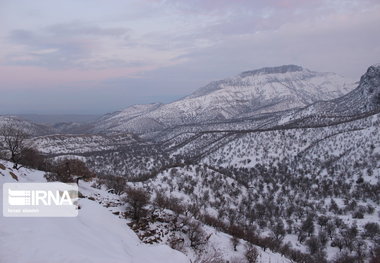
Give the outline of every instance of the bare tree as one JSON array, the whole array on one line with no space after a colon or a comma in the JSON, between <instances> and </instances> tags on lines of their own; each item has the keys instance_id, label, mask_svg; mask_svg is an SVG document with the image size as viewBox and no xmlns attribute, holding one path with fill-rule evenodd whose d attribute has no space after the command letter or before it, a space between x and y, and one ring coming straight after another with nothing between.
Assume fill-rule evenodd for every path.
<instances>
[{"instance_id":1,"label":"bare tree","mask_svg":"<svg viewBox=\"0 0 380 263\"><path fill-rule=\"evenodd\" d=\"M252 246L254 245L249 244L247 247L247 249L245 255L246 260L250 263L254 263L258 262L260 253L259 252L256 247Z\"/></svg>"},{"instance_id":2,"label":"bare tree","mask_svg":"<svg viewBox=\"0 0 380 263\"><path fill-rule=\"evenodd\" d=\"M344 252L337 254L334 261L336 263L346 263L357 262L355 257L351 255L350 256L347 252Z\"/></svg>"},{"instance_id":3,"label":"bare tree","mask_svg":"<svg viewBox=\"0 0 380 263\"><path fill-rule=\"evenodd\" d=\"M210 236L207 236L206 232L203 229L200 222L198 221L192 221L188 223L187 227L188 227L187 231L187 235L190 241L190 247L197 249L198 249L205 244L206 244Z\"/></svg>"},{"instance_id":4,"label":"bare tree","mask_svg":"<svg viewBox=\"0 0 380 263\"><path fill-rule=\"evenodd\" d=\"M340 236L336 237L335 236L333 240L332 241L331 246L334 247L338 247L340 252L341 252L344 247L344 242L342 237Z\"/></svg>"},{"instance_id":5,"label":"bare tree","mask_svg":"<svg viewBox=\"0 0 380 263\"><path fill-rule=\"evenodd\" d=\"M321 244L318 238L314 236L313 236L309 238L305 243L311 255L313 255L320 251L322 248Z\"/></svg>"},{"instance_id":6,"label":"bare tree","mask_svg":"<svg viewBox=\"0 0 380 263\"><path fill-rule=\"evenodd\" d=\"M333 238L336 230L336 226L334 222L328 222L326 226L326 230L328 235L331 241Z\"/></svg>"},{"instance_id":7,"label":"bare tree","mask_svg":"<svg viewBox=\"0 0 380 263\"><path fill-rule=\"evenodd\" d=\"M365 232L364 232L363 236L367 237L371 239L373 239L380 234L380 225L377 223L373 222L369 222L365 224L364 228Z\"/></svg>"},{"instance_id":8,"label":"bare tree","mask_svg":"<svg viewBox=\"0 0 380 263\"><path fill-rule=\"evenodd\" d=\"M356 255L358 262L364 262L366 257L366 254L367 244L364 240L360 239L354 241L354 250L356 253Z\"/></svg>"},{"instance_id":9,"label":"bare tree","mask_svg":"<svg viewBox=\"0 0 380 263\"><path fill-rule=\"evenodd\" d=\"M313 234L314 230L314 225L313 218L310 214L305 221L303 223L301 227L301 230L306 233L307 233L309 237Z\"/></svg>"},{"instance_id":10,"label":"bare tree","mask_svg":"<svg viewBox=\"0 0 380 263\"><path fill-rule=\"evenodd\" d=\"M128 211L132 213L132 217L138 224L140 220L144 213L144 207L149 203L150 199L150 194L144 190L140 189L129 188L125 191L127 192L127 197L123 200L126 201L129 206L127 210Z\"/></svg>"},{"instance_id":11,"label":"bare tree","mask_svg":"<svg viewBox=\"0 0 380 263\"><path fill-rule=\"evenodd\" d=\"M122 176L108 176L106 179L106 185L109 190L110 191L118 195L120 195L124 193L125 192L126 184L126 178Z\"/></svg>"},{"instance_id":12,"label":"bare tree","mask_svg":"<svg viewBox=\"0 0 380 263\"><path fill-rule=\"evenodd\" d=\"M214 249L212 250L214 251L209 251L205 253L202 253L197 257L195 262L204 263L224 263L226 262L223 258L220 252L219 252ZM237 262L239 261L234 261Z\"/></svg>"},{"instance_id":13,"label":"bare tree","mask_svg":"<svg viewBox=\"0 0 380 263\"><path fill-rule=\"evenodd\" d=\"M10 157L9 160L14 163L13 169L19 169L19 162L21 161L22 157L22 153L25 147L25 142L28 136L24 131L12 124L6 124L8 125L3 125L0 129L0 136L2 137L3 145L8 152L10 153Z\"/></svg>"},{"instance_id":14,"label":"bare tree","mask_svg":"<svg viewBox=\"0 0 380 263\"><path fill-rule=\"evenodd\" d=\"M273 233L276 239L278 240L282 240L284 237L286 233L284 224L282 220L280 219L278 219L278 221L274 227L273 229Z\"/></svg>"},{"instance_id":15,"label":"bare tree","mask_svg":"<svg viewBox=\"0 0 380 263\"><path fill-rule=\"evenodd\" d=\"M88 169L85 163L79 160L75 159L65 159L60 161L53 165L51 172L45 174L45 178L49 181L58 181L67 183L71 183L75 182L78 184L79 180L83 180L85 181L89 180L96 175Z\"/></svg>"},{"instance_id":16,"label":"bare tree","mask_svg":"<svg viewBox=\"0 0 380 263\"><path fill-rule=\"evenodd\" d=\"M46 170L47 166L47 162L43 155L37 150L33 148L27 147L26 147L22 150L21 155L21 157L20 164L25 167L32 168L40 170Z\"/></svg>"}]
</instances>

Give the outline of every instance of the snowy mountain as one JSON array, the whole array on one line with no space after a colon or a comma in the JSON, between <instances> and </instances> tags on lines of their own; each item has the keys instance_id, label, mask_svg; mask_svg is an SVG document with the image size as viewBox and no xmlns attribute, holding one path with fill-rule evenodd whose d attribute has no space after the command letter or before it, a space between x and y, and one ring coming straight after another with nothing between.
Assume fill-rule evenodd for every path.
<instances>
[{"instance_id":1,"label":"snowy mountain","mask_svg":"<svg viewBox=\"0 0 380 263\"><path fill-rule=\"evenodd\" d=\"M327 101L320 101L299 110L294 110L288 114L284 115L280 123L292 122L297 121L306 124L331 123L359 117L363 115L367 115L376 112L380 110L380 65L378 64L369 67L366 73L361 78L358 87L342 97Z\"/></svg>"},{"instance_id":2,"label":"snowy mountain","mask_svg":"<svg viewBox=\"0 0 380 263\"><path fill-rule=\"evenodd\" d=\"M338 258L345 258L347 262L366 262L375 255L380 239L380 227L378 223L380 178L380 65L370 66L355 87L332 73L317 73L295 66L285 66L245 72L234 78L213 83L178 101L168 104L135 105L123 111L105 115L94 124L96 134L68 135L48 135L31 138L29 142L42 153L48 162L67 158L79 159L99 175L92 184L82 182L80 192L117 212L128 211L119 201L121 196L109 194L118 182L127 189L143 189L151 198L142 222L128 224L144 243L167 244L187 255L192 262L243 262L250 243L259 249L259 262L334 262ZM100 218L106 218L105 214L84 198L83 207L100 214ZM98 228L96 220L87 219L85 209L81 219ZM4 241L13 252L15 240L10 233L11 242ZM124 131L145 132L140 137ZM138 258L140 251L127 249ZM14 171L23 181L29 178ZM132 220L131 214L126 213L124 219ZM253 102L260 99L262 108ZM95 247L101 244L94 241L90 243ZM195 228L200 238L193 236ZM114 241L106 235L109 244ZM116 254L125 255L116 249ZM94 237L84 232L84 236ZM116 234L116 240L122 239ZM1 171L6 176L10 173ZM29 232L36 233L28 227Z\"/></svg>"},{"instance_id":3,"label":"snowy mountain","mask_svg":"<svg viewBox=\"0 0 380 263\"><path fill-rule=\"evenodd\" d=\"M158 136L156 140L161 142L164 147L173 154L182 154L194 156L201 156L213 150L219 150L227 143L248 134L272 133L276 131L282 132L296 128L307 128L311 129L324 128L328 131L333 130L341 124L347 123L348 127L358 122L358 127L364 128L364 121L370 117L379 113L380 109L380 102L379 98L380 90L380 66L376 65L368 68L367 72L361 77L358 87L341 97L326 101L319 101L303 108L294 109L269 115L260 115L256 118L241 119L229 122L220 122L202 125L182 125L166 131L160 136ZM266 144L272 143L271 138L262 138L260 141ZM370 121L367 125L371 128L376 121ZM350 131L350 128L346 128L339 131ZM319 137L313 135L313 139Z\"/></svg>"},{"instance_id":4,"label":"snowy mountain","mask_svg":"<svg viewBox=\"0 0 380 263\"><path fill-rule=\"evenodd\" d=\"M206 219L217 225L214 221L228 222L253 229L261 236L280 240L284 247L288 242L299 251L308 252L312 255L312 262L335 262L338 257L347 258L346 262L360 262L374 254L380 239L380 229L378 224L380 177L380 104L378 99L380 90L380 67L376 65L370 67L362 77L357 88L340 98L316 103L301 109L296 109L273 116L230 122L222 122L195 128L196 125L179 126L171 131L167 130L158 140L166 152L175 160L185 160L186 166L177 166L164 170L143 183L145 188L179 198L185 203L199 207ZM321 247L315 251L310 246L313 242ZM308 235L306 228L308 220L312 222ZM297 262L310 262L304 259L293 259Z\"/></svg>"},{"instance_id":5,"label":"snowy mountain","mask_svg":"<svg viewBox=\"0 0 380 263\"><path fill-rule=\"evenodd\" d=\"M320 100L327 100L339 97L350 91L355 87L354 83L336 74L315 72L295 65L288 65L279 67L265 68L244 72L235 77L213 82L184 98L169 104L136 105L111 115L105 116L95 123L95 131L110 131L143 133L160 130L178 125L204 122L229 120L239 118L255 116L259 114L276 112L305 106Z\"/></svg>"}]
</instances>

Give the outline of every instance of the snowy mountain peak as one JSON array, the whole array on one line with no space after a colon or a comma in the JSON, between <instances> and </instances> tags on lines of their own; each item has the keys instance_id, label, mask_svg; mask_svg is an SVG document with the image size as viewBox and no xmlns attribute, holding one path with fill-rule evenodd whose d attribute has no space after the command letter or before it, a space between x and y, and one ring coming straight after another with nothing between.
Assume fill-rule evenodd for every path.
<instances>
[{"instance_id":1,"label":"snowy mountain peak","mask_svg":"<svg viewBox=\"0 0 380 263\"><path fill-rule=\"evenodd\" d=\"M271 67L265 67L263 68L250 71L246 71L241 73L240 76L243 77L256 75L271 74L278 74L292 72L297 72L305 70L300 66L294 65L281 65L283 66Z\"/></svg>"},{"instance_id":2,"label":"snowy mountain peak","mask_svg":"<svg viewBox=\"0 0 380 263\"><path fill-rule=\"evenodd\" d=\"M307 117L316 116L318 121L325 116L335 116L335 119L329 119L329 121L338 121L337 117L345 118L378 111L380 110L380 64L369 67L366 72L361 78L359 84L355 89L343 96L329 101L319 101L300 110L283 117L282 123L290 120L303 119Z\"/></svg>"},{"instance_id":3,"label":"snowy mountain peak","mask_svg":"<svg viewBox=\"0 0 380 263\"><path fill-rule=\"evenodd\" d=\"M143 133L147 133L161 130L178 125L186 124L222 121L240 118L252 117L258 114L278 112L294 108L303 107L319 100L328 100L337 98L349 92L357 86L354 81L348 80L336 74L311 71L295 65L283 65L283 66L263 68L251 71L247 71L237 76L213 82L198 90L186 97L168 104L154 104L133 106L111 116L107 116L96 123L97 131L105 131Z\"/></svg>"}]
</instances>

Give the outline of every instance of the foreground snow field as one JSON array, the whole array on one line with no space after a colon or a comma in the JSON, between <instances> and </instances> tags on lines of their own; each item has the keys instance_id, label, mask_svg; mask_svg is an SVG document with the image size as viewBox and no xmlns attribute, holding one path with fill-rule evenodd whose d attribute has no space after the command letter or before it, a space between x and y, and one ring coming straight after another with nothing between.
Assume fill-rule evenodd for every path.
<instances>
[{"instance_id":1,"label":"foreground snow field","mask_svg":"<svg viewBox=\"0 0 380 263\"><path fill-rule=\"evenodd\" d=\"M142 243L134 232L130 229L125 220L116 216L111 212L122 211L124 206L118 205L119 196L111 194L104 190L92 188L91 183L81 182L79 189L81 193L88 197L95 198L96 202L85 198L80 199L80 208L78 217L72 218L14 218L0 217L0 263L36 263L87 262L96 263L100 262L115 263L121 262L134 263L151 263L169 262L181 263L198 262L206 258L210 259L216 253L224 259L236 259L243 260L245 251L245 241L241 241L237 248L234 252L231 245L231 236L218 231L211 227L205 226L206 233L211 237L205 249L203 259L198 259L192 250L186 251L187 256L165 245L149 245ZM15 176L19 182L45 182L44 172L22 168L18 171L12 169L12 163L0 160L0 196L3 196L3 184L17 182ZM291 261L282 256L269 250L265 251L258 247L259 251L258 262L268 262L287 263ZM117 204L107 208L102 205Z\"/></svg>"},{"instance_id":2,"label":"foreground snow field","mask_svg":"<svg viewBox=\"0 0 380 263\"><path fill-rule=\"evenodd\" d=\"M124 262L133 263L166 262L185 263L189 262L185 255L164 245L148 245L141 243L133 231L127 226L125 221L115 216L106 208L95 202L87 199L81 199L79 202L81 207L78 217L72 218L8 218L0 216L0 263L37 263L88 262L95 263L100 262L115 263ZM22 169L13 172L20 182L44 182L43 172ZM11 164L0 161L7 169L0 169L0 183L16 182L11 175ZM0 196L3 197L3 188L0 187Z\"/></svg>"}]
</instances>

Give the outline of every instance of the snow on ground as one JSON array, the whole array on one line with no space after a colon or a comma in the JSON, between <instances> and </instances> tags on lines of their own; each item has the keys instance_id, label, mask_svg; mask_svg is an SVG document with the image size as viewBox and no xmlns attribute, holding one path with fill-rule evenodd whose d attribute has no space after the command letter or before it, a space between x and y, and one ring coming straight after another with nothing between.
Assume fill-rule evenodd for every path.
<instances>
[{"instance_id":1,"label":"snow on ground","mask_svg":"<svg viewBox=\"0 0 380 263\"><path fill-rule=\"evenodd\" d=\"M231 236L225 233L216 231L214 228L206 226L205 230L210 237L208 246L210 251L214 250L220 253L223 258L229 258L232 262L236 261L239 262L243 262L244 256L246 249L247 242L243 240L240 240L239 244L236 251L232 250ZM290 263L291 261L278 253L274 253L268 248L265 252L261 247L255 246L258 250L259 254L258 258L258 262L263 263L271 262L272 263ZM241 261L236 260L240 259Z\"/></svg>"},{"instance_id":2,"label":"snow on ground","mask_svg":"<svg viewBox=\"0 0 380 263\"><path fill-rule=\"evenodd\" d=\"M120 262L127 263L150 263L169 262L182 263L189 262L185 255L164 245L147 245L142 243L131 229L126 225L126 221L114 215L104 207L95 202L88 199L81 199L79 202L81 207L78 217L72 218L12 218L0 217L0 263L37 263L88 262L95 263L99 262L116 263ZM12 164L0 160L0 181L1 185L8 182L17 182L12 177L11 172L16 176L19 182L44 182L43 172L24 169L17 171L11 169ZM0 196L4 195L0 187ZM6 170L2 169L1 164L5 166ZM87 192L88 188L83 190Z\"/></svg>"},{"instance_id":3,"label":"snow on ground","mask_svg":"<svg viewBox=\"0 0 380 263\"><path fill-rule=\"evenodd\" d=\"M178 199L180 203L187 204L192 204L197 197L203 197L207 191L208 200L206 207L208 214L217 217L218 213L214 206L216 201L222 197L216 196L217 192L223 193L227 195L235 190L240 189L240 194L233 199L229 199L228 207L236 210L243 196L247 195L246 190L234 180L210 169L198 167L199 172L196 172L197 168L190 166L182 168L174 168L161 172L154 178L148 181L137 183L128 183L130 186L142 188L149 191L158 191L166 196L174 197ZM231 240L232 236L228 234L221 232L210 226L203 225L203 229L209 237L208 241L204 250L206 251L203 256L207 258L215 253L228 262L244 262L247 242L241 239L235 252ZM263 263L271 262L274 263L289 263L291 261L278 253L274 253L269 249L263 250L261 247L255 246L259 253L258 262ZM165 232L165 223L156 222L150 225L150 229L161 233ZM193 250L186 248L184 252L193 262L197 262L197 256ZM219 188L215 191L210 185L210 180L218 181L220 183ZM206 202L200 198L199 198L199 202Z\"/></svg>"}]
</instances>

